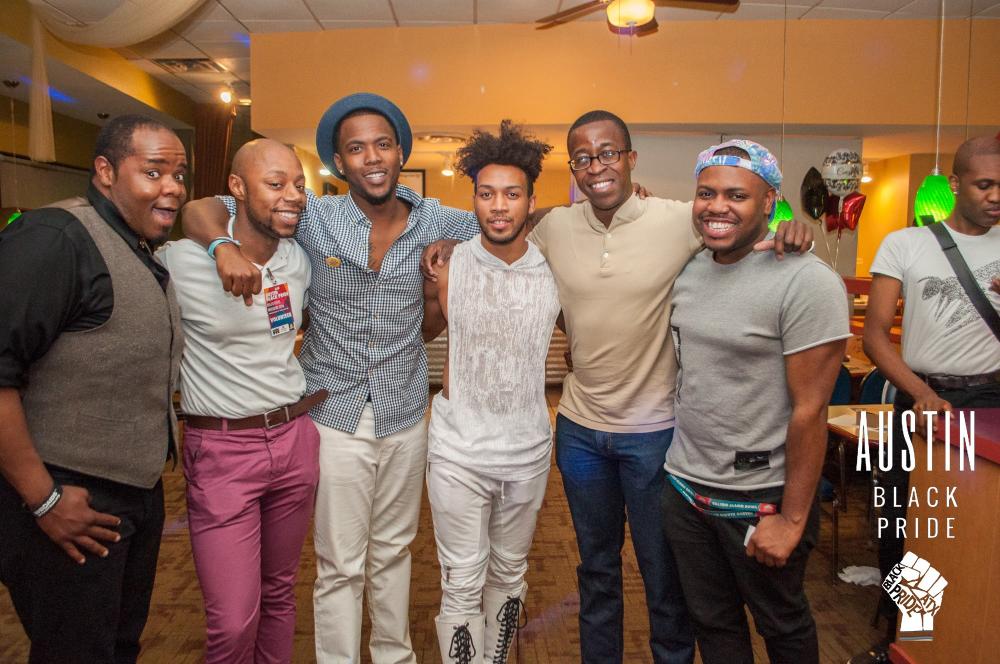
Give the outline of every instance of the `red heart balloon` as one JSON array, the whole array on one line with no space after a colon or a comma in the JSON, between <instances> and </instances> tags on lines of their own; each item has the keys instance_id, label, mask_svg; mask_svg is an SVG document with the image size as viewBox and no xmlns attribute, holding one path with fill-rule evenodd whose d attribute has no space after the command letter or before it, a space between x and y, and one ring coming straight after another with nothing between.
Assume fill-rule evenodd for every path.
<instances>
[{"instance_id":1,"label":"red heart balloon","mask_svg":"<svg viewBox=\"0 0 1000 664\"><path fill-rule=\"evenodd\" d=\"M857 192L853 192L844 198L838 224L840 231L847 229L852 231L857 228L864 205L866 200L866 196Z\"/></svg>"}]
</instances>

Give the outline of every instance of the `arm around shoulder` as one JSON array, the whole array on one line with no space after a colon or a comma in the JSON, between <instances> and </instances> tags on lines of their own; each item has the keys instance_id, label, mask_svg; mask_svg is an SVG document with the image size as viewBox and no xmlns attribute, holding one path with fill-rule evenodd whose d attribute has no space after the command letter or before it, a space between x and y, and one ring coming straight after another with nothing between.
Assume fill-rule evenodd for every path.
<instances>
[{"instance_id":1,"label":"arm around shoulder","mask_svg":"<svg viewBox=\"0 0 1000 664\"><path fill-rule=\"evenodd\" d=\"M186 238L193 240L204 247L208 246L213 239L226 235L229 213L224 203L216 197L205 197L187 202L182 209L181 220L182 230Z\"/></svg>"},{"instance_id":2,"label":"arm around shoulder","mask_svg":"<svg viewBox=\"0 0 1000 664\"><path fill-rule=\"evenodd\" d=\"M425 278L424 283L424 315L422 327L422 336L425 343L436 339L447 326L447 296L449 265L446 264L438 269L437 281Z\"/></svg>"},{"instance_id":3,"label":"arm around shoulder","mask_svg":"<svg viewBox=\"0 0 1000 664\"><path fill-rule=\"evenodd\" d=\"M222 288L234 295L243 298L247 306L251 306L253 295L261 292L262 284L260 272L250 261L244 258L238 246L232 243L217 244L213 257L216 261ZM186 237L207 248L213 239L227 235L227 225L230 214L226 204L221 199L214 197L206 197L186 203L182 210L182 228Z\"/></svg>"}]
</instances>

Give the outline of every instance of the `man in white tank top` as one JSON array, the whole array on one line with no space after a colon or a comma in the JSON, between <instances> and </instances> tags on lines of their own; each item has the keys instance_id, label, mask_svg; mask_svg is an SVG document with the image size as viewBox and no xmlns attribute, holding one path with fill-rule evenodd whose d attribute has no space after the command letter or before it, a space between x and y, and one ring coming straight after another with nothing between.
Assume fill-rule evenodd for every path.
<instances>
[{"instance_id":1,"label":"man in white tank top","mask_svg":"<svg viewBox=\"0 0 1000 664\"><path fill-rule=\"evenodd\" d=\"M533 185L550 146L532 138L505 119L497 136L478 131L458 153L458 168L474 182L474 208L482 234L457 246L449 264L440 270L437 282L425 281L424 339L434 339L447 324L449 345L442 390L433 400L429 434L428 490L442 575L442 602L436 625L443 663L505 662L517 628L526 588L524 578L537 515L544 495L550 465L551 431L545 396L545 362L549 341L560 308L556 283L540 251L527 241L526 221L534 209Z\"/></svg>"}]
</instances>

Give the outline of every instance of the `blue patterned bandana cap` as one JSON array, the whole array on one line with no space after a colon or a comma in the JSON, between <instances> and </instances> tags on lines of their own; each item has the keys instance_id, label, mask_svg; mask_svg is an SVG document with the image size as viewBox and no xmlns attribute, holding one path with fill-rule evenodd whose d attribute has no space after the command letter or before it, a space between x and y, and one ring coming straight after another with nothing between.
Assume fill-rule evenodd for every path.
<instances>
[{"instance_id":1,"label":"blue patterned bandana cap","mask_svg":"<svg viewBox=\"0 0 1000 664\"><path fill-rule=\"evenodd\" d=\"M732 166L747 169L760 177L773 188L780 192L782 181L782 175L775 157L763 146L755 142L744 139L734 139L711 147L701 152L698 156L694 173L696 179L704 169L713 166ZM729 155L714 155L717 151L728 147L734 147L744 150L750 156L749 160Z\"/></svg>"}]
</instances>

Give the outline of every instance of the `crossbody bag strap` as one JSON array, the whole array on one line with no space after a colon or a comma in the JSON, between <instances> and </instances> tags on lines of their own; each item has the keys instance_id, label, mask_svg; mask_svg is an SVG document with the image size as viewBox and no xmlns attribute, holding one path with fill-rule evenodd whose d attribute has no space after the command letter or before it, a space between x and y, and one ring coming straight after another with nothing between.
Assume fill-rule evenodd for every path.
<instances>
[{"instance_id":1,"label":"crossbody bag strap","mask_svg":"<svg viewBox=\"0 0 1000 664\"><path fill-rule=\"evenodd\" d=\"M922 220L935 237L942 249L961 285L977 311L1000 342L1000 316L978 284L950 234L944 226L944 222L934 223L932 218L926 217Z\"/></svg>"}]
</instances>

